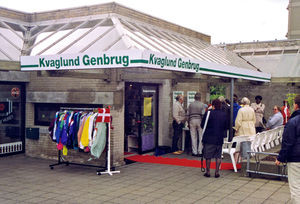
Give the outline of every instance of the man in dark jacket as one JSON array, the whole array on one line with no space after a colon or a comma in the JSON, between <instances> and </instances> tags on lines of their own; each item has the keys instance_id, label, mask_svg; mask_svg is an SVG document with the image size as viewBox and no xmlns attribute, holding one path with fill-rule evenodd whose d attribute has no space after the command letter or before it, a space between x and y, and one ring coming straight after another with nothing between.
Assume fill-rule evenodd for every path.
<instances>
[{"instance_id":1,"label":"man in dark jacket","mask_svg":"<svg viewBox=\"0 0 300 204\"><path fill-rule=\"evenodd\" d=\"M300 203L300 95L296 95L294 102L294 111L289 120L285 126L283 134L282 144L280 152L275 162L276 166L283 162L287 162L288 170L288 177L292 203Z\"/></svg>"}]
</instances>

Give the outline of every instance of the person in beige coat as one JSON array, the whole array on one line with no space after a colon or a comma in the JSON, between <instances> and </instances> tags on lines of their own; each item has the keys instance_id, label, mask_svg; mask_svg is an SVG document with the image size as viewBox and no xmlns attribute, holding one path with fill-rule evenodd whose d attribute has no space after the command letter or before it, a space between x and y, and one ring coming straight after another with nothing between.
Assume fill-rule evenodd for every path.
<instances>
[{"instance_id":1,"label":"person in beige coat","mask_svg":"<svg viewBox=\"0 0 300 204\"><path fill-rule=\"evenodd\" d=\"M255 124L256 120L256 118L254 110L248 105L250 105L250 101L248 98L244 97L241 101L243 107L239 109L238 113L236 118L235 125L234 129L236 130L235 135L235 137L242 136L251 136L256 134ZM240 146L239 142L236 146L236 150L235 157L236 163L238 163L240 158Z\"/></svg>"},{"instance_id":2,"label":"person in beige coat","mask_svg":"<svg viewBox=\"0 0 300 204\"><path fill-rule=\"evenodd\" d=\"M235 135L237 136L241 136L241 135L245 136L249 136L257 134L256 133L255 126L256 118L254 110L249 106L250 102L251 101L247 98L245 97L243 98L242 98L241 102L243 105L243 107L239 109L236 119L235 124L235 128L236 132Z\"/></svg>"}]
</instances>

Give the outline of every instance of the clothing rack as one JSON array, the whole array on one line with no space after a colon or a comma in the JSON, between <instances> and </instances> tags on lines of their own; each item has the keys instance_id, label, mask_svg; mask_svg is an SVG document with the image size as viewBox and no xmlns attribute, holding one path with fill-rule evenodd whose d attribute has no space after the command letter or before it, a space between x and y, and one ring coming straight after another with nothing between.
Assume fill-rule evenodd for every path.
<instances>
[{"instance_id":1,"label":"clothing rack","mask_svg":"<svg viewBox=\"0 0 300 204\"><path fill-rule=\"evenodd\" d=\"M66 164L66 166L71 165L69 164L74 165L85 166L92 167L101 168L101 170L97 170L97 175L107 174L111 175L114 173L120 173L120 171L114 171L115 167L111 167L110 148L110 130L111 126L110 125L110 121L106 124L108 124L108 136L106 141L106 145L107 149L106 154L107 159L106 160L106 165L105 167L101 166L93 165L78 163L73 162L65 161L61 154L61 150L58 150L58 159L57 163L49 165L50 169L54 169L54 165L55 166L63 164ZM97 108L71 108L61 107L60 110L63 111L69 111L73 110L86 111L96 110ZM100 108L98 108L98 112L99 112ZM109 116L110 118L110 113Z\"/></svg>"}]
</instances>

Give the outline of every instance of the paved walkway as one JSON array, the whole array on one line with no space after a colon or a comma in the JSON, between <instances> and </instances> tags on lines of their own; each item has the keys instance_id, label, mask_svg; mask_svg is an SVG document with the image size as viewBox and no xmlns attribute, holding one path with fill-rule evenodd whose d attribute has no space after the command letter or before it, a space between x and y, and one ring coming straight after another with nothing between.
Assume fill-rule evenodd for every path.
<instances>
[{"instance_id":1,"label":"paved walkway","mask_svg":"<svg viewBox=\"0 0 300 204\"><path fill-rule=\"evenodd\" d=\"M145 203L203 203L207 204L212 203L221 203L232 204L237 203L250 204L261 203L267 204L290 203L290 196L288 183L280 181L242 177L237 173L227 170L221 171L221 177L217 179L213 177L209 178L203 177L203 173L197 168L155 164L135 163L117 168L122 173L111 176L107 175L96 176L96 169L91 167L71 166L60 165L51 170L48 165L54 163L54 161L31 158L21 155L5 157L0 158L0 204L13 203L41 203L45 204L56 203L81 203L85 204L92 203L122 203L126 204Z\"/></svg>"}]
</instances>

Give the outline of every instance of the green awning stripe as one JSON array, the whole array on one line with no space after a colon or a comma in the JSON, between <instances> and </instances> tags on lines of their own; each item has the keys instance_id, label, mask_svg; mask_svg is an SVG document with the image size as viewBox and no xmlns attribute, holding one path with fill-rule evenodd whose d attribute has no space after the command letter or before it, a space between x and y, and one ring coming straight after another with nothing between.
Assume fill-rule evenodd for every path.
<instances>
[{"instance_id":1,"label":"green awning stripe","mask_svg":"<svg viewBox=\"0 0 300 204\"><path fill-rule=\"evenodd\" d=\"M140 59L136 59L134 60L130 60L130 63L141 63L148 64L148 60Z\"/></svg>"},{"instance_id":2,"label":"green awning stripe","mask_svg":"<svg viewBox=\"0 0 300 204\"><path fill-rule=\"evenodd\" d=\"M21 68L26 68L39 67L39 65L21 65Z\"/></svg>"},{"instance_id":3,"label":"green awning stripe","mask_svg":"<svg viewBox=\"0 0 300 204\"><path fill-rule=\"evenodd\" d=\"M217 73L226 74L231 75L244 77L251 78L266 80L270 81L270 79L268 78L261 77L248 75L242 74L233 73L224 71L210 69L204 68L200 68L201 71L205 71Z\"/></svg>"}]
</instances>

